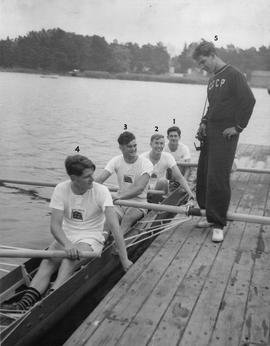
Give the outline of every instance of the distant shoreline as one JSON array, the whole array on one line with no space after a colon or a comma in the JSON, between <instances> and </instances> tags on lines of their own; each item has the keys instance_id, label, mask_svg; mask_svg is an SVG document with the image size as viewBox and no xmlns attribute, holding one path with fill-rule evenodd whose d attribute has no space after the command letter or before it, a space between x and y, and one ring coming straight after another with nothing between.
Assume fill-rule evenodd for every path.
<instances>
[{"instance_id":1,"label":"distant shoreline","mask_svg":"<svg viewBox=\"0 0 270 346\"><path fill-rule=\"evenodd\" d=\"M208 77L204 78L198 79L179 76L178 75L168 74L156 75L152 74L130 73L112 73L104 71L88 71L72 73L63 73L32 69L28 68L4 68L0 67L0 72L9 72L22 73L35 74L46 77L54 76L72 76L75 78L84 78L103 79L120 80L143 81L147 82L148 81L154 82L171 83L185 84L206 85L208 82ZM266 88L265 85L254 85L251 83L248 84L254 88Z\"/></svg>"}]
</instances>

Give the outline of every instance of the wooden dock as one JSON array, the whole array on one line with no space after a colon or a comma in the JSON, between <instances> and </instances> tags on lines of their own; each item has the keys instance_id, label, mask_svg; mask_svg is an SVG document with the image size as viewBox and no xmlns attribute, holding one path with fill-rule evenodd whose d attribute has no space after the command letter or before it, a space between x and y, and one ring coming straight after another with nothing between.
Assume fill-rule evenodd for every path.
<instances>
[{"instance_id":1,"label":"wooden dock","mask_svg":"<svg viewBox=\"0 0 270 346\"><path fill-rule=\"evenodd\" d=\"M211 233L209 229L199 229L194 227L199 218L193 219L159 236L139 259L67 341L64 345L82 345L165 346L181 345L196 346L208 345L217 346L229 345L234 346L265 346L270 344L270 226L264 226L242 222L230 222L225 230L225 238L222 244L211 243ZM236 173L232 174L232 196L230 211L242 213L270 216L270 174ZM270 169L270 146L240 145L238 150L239 166Z\"/></svg>"}]
</instances>

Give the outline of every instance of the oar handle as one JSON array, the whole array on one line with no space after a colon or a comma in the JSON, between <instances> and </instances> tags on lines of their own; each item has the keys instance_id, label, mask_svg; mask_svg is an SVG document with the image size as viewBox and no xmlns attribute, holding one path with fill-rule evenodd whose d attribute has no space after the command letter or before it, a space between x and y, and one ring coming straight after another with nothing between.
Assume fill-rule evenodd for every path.
<instances>
[{"instance_id":1,"label":"oar handle","mask_svg":"<svg viewBox=\"0 0 270 346\"><path fill-rule=\"evenodd\" d=\"M165 211L175 213L185 214L187 212L187 208L185 207L172 206L172 205L159 204L143 202L139 202L127 200L115 200L114 203L116 205L125 206L130 207L147 209L152 210L161 211Z\"/></svg>"},{"instance_id":2,"label":"oar handle","mask_svg":"<svg viewBox=\"0 0 270 346\"><path fill-rule=\"evenodd\" d=\"M65 251L55 250L44 250L24 249L16 250L0 249L0 257L17 258L70 258ZM80 258L86 258L97 257L96 253L94 252L82 251L80 253Z\"/></svg>"},{"instance_id":3,"label":"oar handle","mask_svg":"<svg viewBox=\"0 0 270 346\"><path fill-rule=\"evenodd\" d=\"M152 210L170 212L174 213L185 214L195 216L206 216L206 211L198 208L188 208L184 206L175 206L162 204L146 203L139 202L126 200L116 200L113 204L120 205L129 207L142 208ZM262 224L266 225L270 225L270 217L253 215L228 212L227 215L227 221L241 221L245 222Z\"/></svg>"}]
</instances>

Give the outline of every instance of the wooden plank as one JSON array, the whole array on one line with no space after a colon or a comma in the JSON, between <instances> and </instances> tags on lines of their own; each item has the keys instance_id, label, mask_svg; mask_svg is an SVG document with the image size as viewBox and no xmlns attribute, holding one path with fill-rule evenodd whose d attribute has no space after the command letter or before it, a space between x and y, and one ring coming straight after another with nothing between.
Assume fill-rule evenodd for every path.
<instances>
[{"instance_id":1,"label":"wooden plank","mask_svg":"<svg viewBox=\"0 0 270 346\"><path fill-rule=\"evenodd\" d=\"M104 319L111 314L113 308L123 297L137 279L141 276L145 269L149 266L161 249L170 239L177 230L171 230L160 235L150 246L144 254L140 257L136 263L114 287L91 314L86 319L76 331L72 335L65 345L82 345L81 340L87 340L101 324ZM182 241L183 243L189 234L189 228L186 228L182 233Z\"/></svg>"},{"instance_id":2,"label":"wooden plank","mask_svg":"<svg viewBox=\"0 0 270 346\"><path fill-rule=\"evenodd\" d=\"M254 150L252 156L252 167L256 169L267 169L267 158L270 154L270 147L267 148L267 149L261 146L254 146ZM266 183L266 185L269 181L270 175L268 174L252 174L250 178L251 183L252 182L261 183Z\"/></svg>"},{"instance_id":3,"label":"wooden plank","mask_svg":"<svg viewBox=\"0 0 270 346\"><path fill-rule=\"evenodd\" d=\"M198 251L205 242L208 234L208 231L196 229L193 228L188 239L177 254L160 280L156 285L153 290L147 298L139 311L133 320L133 324L128 327L118 342L118 346L123 345L146 345L148 342L157 325L160 321L168 305L175 294L179 285L185 276L187 271L192 264L197 255ZM181 239L181 234L185 225L181 225L178 230L179 242ZM132 314L136 313L136 311L132 310Z\"/></svg>"},{"instance_id":4,"label":"wooden plank","mask_svg":"<svg viewBox=\"0 0 270 346\"><path fill-rule=\"evenodd\" d=\"M269 254L261 254L260 258L256 258L254 269L254 273L250 287L247 307L244 326L241 341L241 345L264 345L266 346L270 344L270 283L269 285L270 276L269 262L270 258Z\"/></svg>"},{"instance_id":5,"label":"wooden plank","mask_svg":"<svg viewBox=\"0 0 270 346\"><path fill-rule=\"evenodd\" d=\"M243 232L245 228L245 223L233 223L231 224L216 258L213 264L212 270L211 270L188 323L181 339L181 344L186 345L208 345L211 337L212 331L215 326L219 310L221 306L223 295L225 290L228 285L231 271L233 266L236 252L242 237ZM246 211L250 210L250 203L242 205L243 199L241 199L240 204L237 210Z\"/></svg>"},{"instance_id":6,"label":"wooden plank","mask_svg":"<svg viewBox=\"0 0 270 346\"><path fill-rule=\"evenodd\" d=\"M257 247L258 237L260 233L260 225L255 225L247 224L245 230L244 234L239 247L236 253L236 257L224 296L221 303L221 308L219 312L213 334L211 337L210 345L215 346L218 342L222 345L229 345L233 346L238 345L241 337L241 331L244 319L250 283L254 268L254 254ZM262 184L259 189L257 185L257 190L254 196L254 202L257 204L251 210L252 213L263 213L259 207L265 204L266 195L265 190Z\"/></svg>"},{"instance_id":7,"label":"wooden plank","mask_svg":"<svg viewBox=\"0 0 270 346\"><path fill-rule=\"evenodd\" d=\"M129 323L125 321L121 320L117 320L105 319L102 323L102 328L97 329L90 339L88 340L84 338L83 337L80 341L80 345L95 346L118 345L118 340L121 335L121 334L126 327ZM106 333L109 329L110 333Z\"/></svg>"},{"instance_id":8,"label":"wooden plank","mask_svg":"<svg viewBox=\"0 0 270 346\"><path fill-rule=\"evenodd\" d=\"M232 247L240 241L242 229L236 231L236 237L231 237L231 232L234 233L231 227L229 230L229 238L225 238L224 243L225 247L223 251L220 251L216 259L200 296L194 309L191 317L182 337L181 342L184 345L208 345L211 334L214 327L217 316L223 296L229 277L234 259L234 255L235 251Z\"/></svg>"},{"instance_id":9,"label":"wooden plank","mask_svg":"<svg viewBox=\"0 0 270 346\"><path fill-rule=\"evenodd\" d=\"M267 147L265 146L261 148L260 153L261 154L258 158L259 162L257 162L257 166L261 168L262 167L265 169L270 169L270 147ZM269 185L270 177L270 175L268 174L264 175L260 175L260 183L264 183Z\"/></svg>"},{"instance_id":10,"label":"wooden plank","mask_svg":"<svg viewBox=\"0 0 270 346\"><path fill-rule=\"evenodd\" d=\"M212 339L212 345L216 345L217 342L223 345L238 345L240 337L239 332L242 328L246 305L249 284L254 268L254 254L257 249L261 226L248 224L245 230L244 236L239 247L237 259L235 262L231 277L231 282L234 283L228 286L223 300L222 309L219 314L218 319ZM255 190L250 188L252 184L257 182L254 180L249 182L248 191L253 190L253 202L252 213L260 215L264 213L265 200L267 197L267 190L265 190L265 186L261 184L255 184ZM259 181L259 177L257 174L257 181ZM234 309L236 305L238 309Z\"/></svg>"},{"instance_id":11,"label":"wooden plank","mask_svg":"<svg viewBox=\"0 0 270 346\"><path fill-rule=\"evenodd\" d=\"M156 345L165 345L167 340L170 340L170 345L177 345L180 337L182 336L195 307L197 301L206 282L208 274L212 267L216 255L220 248L220 246L213 243L208 239L198 253L196 259L189 270L185 278L178 289L176 295L169 305L168 308L151 340ZM237 188L237 184L232 195L231 208L235 209L237 206L242 195L242 190ZM233 232L233 236L239 237L239 233ZM235 238L232 243L237 243ZM226 231L230 233L230 228Z\"/></svg>"},{"instance_id":12,"label":"wooden plank","mask_svg":"<svg viewBox=\"0 0 270 346\"><path fill-rule=\"evenodd\" d=\"M179 240L179 234L177 229L173 234L171 238L167 241L164 247L160 250L158 254L155 258L147 267L141 275L133 284L130 290L126 292L126 293L114 308L111 312L110 317L114 319L120 317L126 319L132 319L137 311L141 308L149 294L152 292L157 283L164 274L171 262L174 258L178 252L181 247L187 242L189 238L185 239L184 241ZM192 228L192 225L187 225L186 228L190 232Z\"/></svg>"},{"instance_id":13,"label":"wooden plank","mask_svg":"<svg viewBox=\"0 0 270 346\"><path fill-rule=\"evenodd\" d=\"M240 154L238 158L239 162L239 166L248 167L252 167L253 161L252 157L255 149L254 145L248 144L243 146L243 152L240 148ZM248 181L250 177L249 173L244 173L238 174L237 172L237 180L243 182L248 182Z\"/></svg>"},{"instance_id":14,"label":"wooden plank","mask_svg":"<svg viewBox=\"0 0 270 346\"><path fill-rule=\"evenodd\" d=\"M170 341L170 345L177 345L180 338L184 331L192 313L197 300L205 283L208 274L212 266L213 261L218 251L219 246L210 243L210 234L208 234L207 240L196 255L196 259L192 264L182 281L178 287L175 295L169 304L167 309L155 331L151 338L151 343L158 345L165 345L168 339Z\"/></svg>"},{"instance_id":15,"label":"wooden plank","mask_svg":"<svg viewBox=\"0 0 270 346\"><path fill-rule=\"evenodd\" d=\"M224 251L220 245L211 245L217 247L218 254L215 258L213 251L211 258L211 252L208 248L208 253L202 252L198 255L198 261L207 269L202 273L203 277L200 283L196 280L196 276L191 274L183 282L176 297L171 305L169 315L162 322L159 327L159 333L155 333L159 338L157 345L164 345L164 326L167 330L168 338L171 334L171 330L177 328L178 330L178 338L174 340L170 337L170 345L177 345L180 340L182 345L207 345L210 337L211 333L223 294L224 288L227 283L227 277L231 267L233 255L235 251L235 247L240 240L242 231L241 226L235 233L235 227L229 227L224 242ZM208 260L212 260L209 266ZM229 245L230 249L226 249Z\"/></svg>"},{"instance_id":16,"label":"wooden plank","mask_svg":"<svg viewBox=\"0 0 270 346\"><path fill-rule=\"evenodd\" d=\"M270 255L270 226L268 226L264 225L262 228L261 237L260 239L261 243L261 247L262 247L264 252ZM268 198L266 203L264 215L266 216L270 216L270 183L269 181L268 194Z\"/></svg>"}]
</instances>

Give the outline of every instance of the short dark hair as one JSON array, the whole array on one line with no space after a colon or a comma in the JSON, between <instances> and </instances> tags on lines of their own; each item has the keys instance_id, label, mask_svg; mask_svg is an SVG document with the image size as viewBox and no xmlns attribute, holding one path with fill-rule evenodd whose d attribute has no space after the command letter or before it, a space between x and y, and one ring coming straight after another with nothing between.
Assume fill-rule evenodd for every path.
<instances>
[{"instance_id":1,"label":"short dark hair","mask_svg":"<svg viewBox=\"0 0 270 346\"><path fill-rule=\"evenodd\" d=\"M208 41L202 40L202 42L197 45L192 55L192 57L195 61L196 60L200 57L198 56L209 56L213 54L216 54L216 49L213 43Z\"/></svg>"},{"instance_id":2,"label":"short dark hair","mask_svg":"<svg viewBox=\"0 0 270 346\"><path fill-rule=\"evenodd\" d=\"M122 133L121 133L119 137L118 138L118 143L121 145L126 145L131 142L131 141L135 139L135 135L133 133L126 131Z\"/></svg>"},{"instance_id":3,"label":"short dark hair","mask_svg":"<svg viewBox=\"0 0 270 346\"><path fill-rule=\"evenodd\" d=\"M91 160L84 156L77 154L76 155L72 155L67 157L65 161L65 166L67 173L69 176L72 175L81 176L86 168L93 169L91 170L95 171L96 167L94 163Z\"/></svg>"},{"instance_id":4,"label":"short dark hair","mask_svg":"<svg viewBox=\"0 0 270 346\"><path fill-rule=\"evenodd\" d=\"M158 139L164 138L164 135L157 133L156 133L152 135L150 139L150 143L151 143L155 140L160 140Z\"/></svg>"},{"instance_id":5,"label":"short dark hair","mask_svg":"<svg viewBox=\"0 0 270 346\"><path fill-rule=\"evenodd\" d=\"M168 136L170 132L176 131L178 133L179 137L181 136L181 132L180 128L176 126L173 126L167 129L167 136Z\"/></svg>"}]
</instances>

